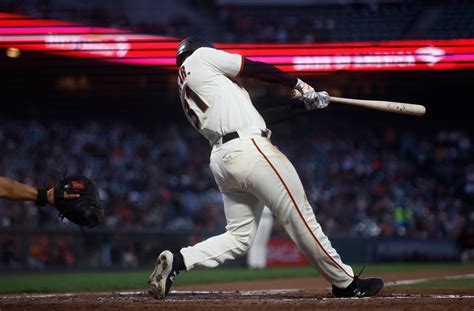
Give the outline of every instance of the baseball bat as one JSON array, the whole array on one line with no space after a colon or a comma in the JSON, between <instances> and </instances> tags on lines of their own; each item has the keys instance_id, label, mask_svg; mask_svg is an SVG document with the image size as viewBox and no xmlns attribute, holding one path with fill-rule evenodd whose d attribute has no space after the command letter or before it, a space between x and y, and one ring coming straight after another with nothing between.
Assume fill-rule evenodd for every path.
<instances>
[{"instance_id":1,"label":"baseball bat","mask_svg":"<svg viewBox=\"0 0 474 311\"><path fill-rule=\"evenodd\" d=\"M347 98L335 97L330 97L330 102L352 105L383 111L388 112L404 114L417 116L421 116L425 114L426 108L422 105L413 104L397 102L388 101L370 100L364 100ZM291 93L291 97L296 99L302 95L297 89L293 89Z\"/></svg>"}]
</instances>

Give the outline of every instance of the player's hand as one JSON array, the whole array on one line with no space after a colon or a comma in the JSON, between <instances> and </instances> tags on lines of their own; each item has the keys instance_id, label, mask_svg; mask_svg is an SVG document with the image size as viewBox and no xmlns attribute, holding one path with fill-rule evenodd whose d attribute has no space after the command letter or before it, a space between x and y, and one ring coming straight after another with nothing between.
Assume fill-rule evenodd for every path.
<instances>
[{"instance_id":1,"label":"player's hand","mask_svg":"<svg viewBox=\"0 0 474 311\"><path fill-rule=\"evenodd\" d=\"M304 102L308 101L309 102L314 101L315 96L315 92L314 88L300 79L298 79L294 89L298 91L299 93L298 99Z\"/></svg>"},{"instance_id":2,"label":"player's hand","mask_svg":"<svg viewBox=\"0 0 474 311\"><path fill-rule=\"evenodd\" d=\"M319 109L326 108L329 104L330 100L330 96L329 95L326 91L321 91L323 92L314 92L316 95L316 97L314 101L310 103L306 103L305 101L305 106L307 110Z\"/></svg>"},{"instance_id":3,"label":"player's hand","mask_svg":"<svg viewBox=\"0 0 474 311\"><path fill-rule=\"evenodd\" d=\"M54 188L52 188L47 191L47 200L50 205L54 206ZM81 196L78 194L69 194L65 192L64 193L64 198L67 199L73 199L78 198Z\"/></svg>"},{"instance_id":4,"label":"player's hand","mask_svg":"<svg viewBox=\"0 0 474 311\"><path fill-rule=\"evenodd\" d=\"M295 93L299 95L295 98L303 102L307 110L320 109L327 107L329 103L330 99L329 95L326 91L320 92L316 92L313 87L303 81L298 79L297 83L294 88L297 92Z\"/></svg>"}]
</instances>

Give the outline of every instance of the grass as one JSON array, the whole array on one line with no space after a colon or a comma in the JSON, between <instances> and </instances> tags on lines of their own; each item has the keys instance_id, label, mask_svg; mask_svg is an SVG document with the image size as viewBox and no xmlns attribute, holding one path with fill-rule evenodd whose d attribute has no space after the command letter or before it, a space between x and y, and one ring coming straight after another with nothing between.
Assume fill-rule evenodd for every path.
<instances>
[{"instance_id":1,"label":"grass","mask_svg":"<svg viewBox=\"0 0 474 311\"><path fill-rule=\"evenodd\" d=\"M50 272L44 273L40 272L28 273L17 273L0 275L0 293L31 292L63 292L86 291L115 290L131 288L145 288L146 284L147 276L145 272L138 271L124 271L120 272Z\"/></svg>"},{"instance_id":2,"label":"grass","mask_svg":"<svg viewBox=\"0 0 474 311\"><path fill-rule=\"evenodd\" d=\"M444 288L455 289L459 288L468 289L474 289L474 278L461 278L457 279L437 279L410 285L404 285L398 286L405 288Z\"/></svg>"},{"instance_id":3,"label":"grass","mask_svg":"<svg viewBox=\"0 0 474 311\"><path fill-rule=\"evenodd\" d=\"M0 274L0 293L54 292L97 291L103 291L133 289L145 289L150 271L84 272L40 272L6 273ZM174 285L205 284L238 281L300 277L314 277L319 274L311 267L296 267L294 268L276 268L260 270L251 270L243 268L224 268L196 270L181 274ZM460 263L392 263L388 264L372 264L365 267L364 274L385 272L410 271L415 271L456 268L466 266ZM354 272L358 273L363 266L353 265ZM455 285L458 280L445 280L450 282ZM472 278L466 285L472 287Z\"/></svg>"}]
</instances>

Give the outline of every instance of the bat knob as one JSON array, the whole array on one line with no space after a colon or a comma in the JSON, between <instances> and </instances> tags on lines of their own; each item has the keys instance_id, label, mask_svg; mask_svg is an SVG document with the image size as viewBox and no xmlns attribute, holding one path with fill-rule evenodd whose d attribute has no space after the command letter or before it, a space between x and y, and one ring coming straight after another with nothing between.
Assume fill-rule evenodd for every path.
<instances>
[{"instance_id":1,"label":"bat knob","mask_svg":"<svg viewBox=\"0 0 474 311\"><path fill-rule=\"evenodd\" d=\"M297 98L302 96L301 92L298 90L297 89L293 89L291 92L291 98Z\"/></svg>"}]
</instances>

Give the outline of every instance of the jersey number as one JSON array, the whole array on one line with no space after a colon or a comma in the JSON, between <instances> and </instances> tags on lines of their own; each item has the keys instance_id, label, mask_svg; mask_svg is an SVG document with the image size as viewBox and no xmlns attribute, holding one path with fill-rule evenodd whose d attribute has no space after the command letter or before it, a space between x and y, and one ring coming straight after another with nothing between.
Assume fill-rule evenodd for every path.
<instances>
[{"instance_id":1,"label":"jersey number","mask_svg":"<svg viewBox=\"0 0 474 311\"><path fill-rule=\"evenodd\" d=\"M199 110L205 113L209 107L202 99L199 95L194 92L184 81L187 76L187 73L184 66L182 66L179 71L178 75L180 84L181 99L184 111L187 115L189 119L198 130L200 127L200 121L195 111L191 108L190 104L193 104L199 108Z\"/></svg>"}]
</instances>

